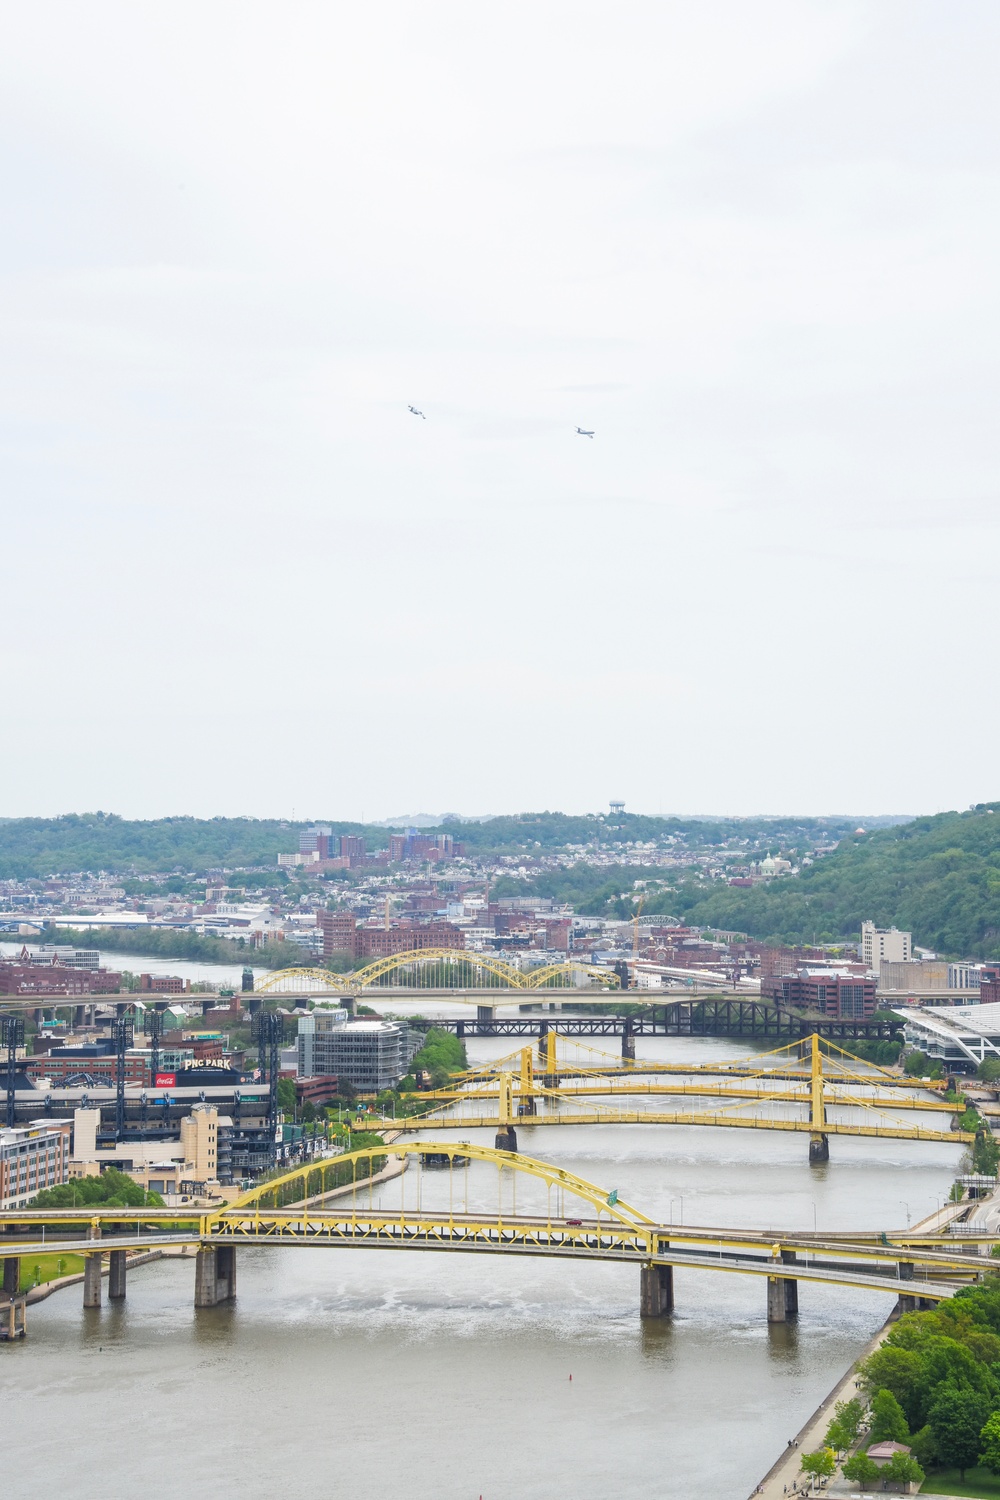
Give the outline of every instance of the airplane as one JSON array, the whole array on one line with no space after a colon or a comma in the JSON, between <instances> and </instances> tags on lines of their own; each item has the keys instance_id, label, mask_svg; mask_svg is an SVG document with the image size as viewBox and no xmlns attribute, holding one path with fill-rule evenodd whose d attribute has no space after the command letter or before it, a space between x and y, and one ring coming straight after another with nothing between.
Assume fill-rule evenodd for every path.
<instances>
[{"instance_id":1,"label":"airplane","mask_svg":"<svg viewBox=\"0 0 1000 1500\"><path fill-rule=\"evenodd\" d=\"M594 431L582 429L578 426L576 429L576 434L586 436L592 439L595 436Z\"/></svg>"},{"instance_id":2,"label":"airplane","mask_svg":"<svg viewBox=\"0 0 1000 1500\"><path fill-rule=\"evenodd\" d=\"M412 405L408 405L408 410L413 414L426 420L426 417L424 413Z\"/></svg>"}]
</instances>

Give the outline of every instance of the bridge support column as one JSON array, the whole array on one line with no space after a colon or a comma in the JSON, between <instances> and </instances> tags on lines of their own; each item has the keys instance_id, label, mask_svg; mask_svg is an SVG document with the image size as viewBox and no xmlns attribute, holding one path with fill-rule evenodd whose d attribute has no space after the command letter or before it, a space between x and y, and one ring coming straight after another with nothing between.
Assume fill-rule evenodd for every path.
<instances>
[{"instance_id":1,"label":"bridge support column","mask_svg":"<svg viewBox=\"0 0 1000 1500\"><path fill-rule=\"evenodd\" d=\"M195 1308L213 1307L236 1296L236 1276L235 1247L223 1245L199 1247L196 1257L195 1280Z\"/></svg>"},{"instance_id":2,"label":"bridge support column","mask_svg":"<svg viewBox=\"0 0 1000 1500\"><path fill-rule=\"evenodd\" d=\"M350 1017L356 1016L356 996L352 994L345 994L342 998L342 1006L347 1012Z\"/></svg>"},{"instance_id":3,"label":"bridge support column","mask_svg":"<svg viewBox=\"0 0 1000 1500\"><path fill-rule=\"evenodd\" d=\"M26 1298L18 1296L5 1301L0 1298L0 1341L11 1341L25 1336L26 1328Z\"/></svg>"},{"instance_id":4,"label":"bridge support column","mask_svg":"<svg viewBox=\"0 0 1000 1500\"><path fill-rule=\"evenodd\" d=\"M495 1020L495 1007L488 1005L477 1005L477 1023L480 1028L487 1026L492 1026Z\"/></svg>"},{"instance_id":5,"label":"bridge support column","mask_svg":"<svg viewBox=\"0 0 1000 1500\"><path fill-rule=\"evenodd\" d=\"M645 1317L660 1317L672 1312L674 1307L673 1268L668 1265L653 1264L640 1267L640 1316Z\"/></svg>"},{"instance_id":6,"label":"bridge support column","mask_svg":"<svg viewBox=\"0 0 1000 1500\"><path fill-rule=\"evenodd\" d=\"M788 1277L769 1277L767 1292L767 1317L769 1323L785 1322L798 1316L798 1284L795 1279ZM780 1255L783 1264L793 1264L796 1259L795 1251L783 1250Z\"/></svg>"},{"instance_id":7,"label":"bridge support column","mask_svg":"<svg viewBox=\"0 0 1000 1500\"><path fill-rule=\"evenodd\" d=\"M101 1252L88 1254L85 1258L83 1293L83 1308L100 1308L102 1304L102 1259ZM101 1234L100 1223L92 1223L86 1237L91 1240L99 1240Z\"/></svg>"},{"instance_id":8,"label":"bridge support column","mask_svg":"<svg viewBox=\"0 0 1000 1500\"><path fill-rule=\"evenodd\" d=\"M3 1282L2 1289L5 1296L13 1298L17 1296L19 1291L20 1271L20 1262L18 1257L4 1257L3 1264Z\"/></svg>"},{"instance_id":9,"label":"bridge support column","mask_svg":"<svg viewBox=\"0 0 1000 1500\"><path fill-rule=\"evenodd\" d=\"M823 1164L829 1162L829 1143L828 1136L824 1133L815 1133L810 1136L809 1151L809 1165Z\"/></svg>"},{"instance_id":10,"label":"bridge support column","mask_svg":"<svg viewBox=\"0 0 1000 1500\"><path fill-rule=\"evenodd\" d=\"M518 1147L515 1127L511 1124L501 1124L495 1137L495 1149L513 1152L517 1152Z\"/></svg>"},{"instance_id":11,"label":"bridge support column","mask_svg":"<svg viewBox=\"0 0 1000 1500\"><path fill-rule=\"evenodd\" d=\"M621 1043L621 1055L623 1060L629 1060L634 1061L636 1056L635 1047L635 1040L630 1023L626 1021L623 1028Z\"/></svg>"},{"instance_id":12,"label":"bridge support column","mask_svg":"<svg viewBox=\"0 0 1000 1500\"><path fill-rule=\"evenodd\" d=\"M126 1250L112 1250L109 1256L109 1285L108 1290L109 1300L123 1300L126 1296Z\"/></svg>"}]
</instances>

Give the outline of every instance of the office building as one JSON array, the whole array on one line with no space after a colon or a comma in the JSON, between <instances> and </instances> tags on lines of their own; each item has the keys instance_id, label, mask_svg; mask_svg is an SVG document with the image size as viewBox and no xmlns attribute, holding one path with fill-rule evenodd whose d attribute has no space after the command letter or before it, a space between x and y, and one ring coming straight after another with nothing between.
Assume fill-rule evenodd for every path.
<instances>
[{"instance_id":1,"label":"office building","mask_svg":"<svg viewBox=\"0 0 1000 1500\"><path fill-rule=\"evenodd\" d=\"M43 1189L61 1185L68 1180L68 1174L72 1121L68 1119L50 1119L32 1125L0 1128L0 1210L21 1208Z\"/></svg>"},{"instance_id":2,"label":"office building","mask_svg":"<svg viewBox=\"0 0 1000 1500\"><path fill-rule=\"evenodd\" d=\"M350 1083L361 1092L377 1092L394 1086L406 1072L412 1052L408 1028L405 1023L367 1020L347 1020L342 1012L315 1011L298 1020L298 1076L302 1078L335 1076Z\"/></svg>"},{"instance_id":3,"label":"office building","mask_svg":"<svg viewBox=\"0 0 1000 1500\"><path fill-rule=\"evenodd\" d=\"M861 936L861 957L867 968L878 977L882 961L896 963L909 962L912 955L911 934L893 927L886 929L877 928L871 920L862 923Z\"/></svg>"}]
</instances>

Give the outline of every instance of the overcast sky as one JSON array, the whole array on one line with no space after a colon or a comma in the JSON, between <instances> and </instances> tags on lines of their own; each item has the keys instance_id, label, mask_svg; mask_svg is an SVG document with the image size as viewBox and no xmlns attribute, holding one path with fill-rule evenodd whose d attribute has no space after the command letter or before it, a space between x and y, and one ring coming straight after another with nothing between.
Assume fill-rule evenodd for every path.
<instances>
[{"instance_id":1,"label":"overcast sky","mask_svg":"<svg viewBox=\"0 0 1000 1500\"><path fill-rule=\"evenodd\" d=\"M2 815L78 811L379 817L417 811L599 810L617 796L638 812L926 812L999 797L997 683L1000 10L994 0L717 0L345 3L51 3L6 4L0 51L4 700Z\"/></svg>"}]
</instances>

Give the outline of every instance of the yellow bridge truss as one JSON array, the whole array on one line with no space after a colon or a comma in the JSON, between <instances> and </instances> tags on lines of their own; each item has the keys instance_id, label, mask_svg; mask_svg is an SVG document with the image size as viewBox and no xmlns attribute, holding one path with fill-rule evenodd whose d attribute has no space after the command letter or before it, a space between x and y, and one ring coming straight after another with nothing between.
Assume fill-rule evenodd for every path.
<instances>
[{"instance_id":1,"label":"yellow bridge truss","mask_svg":"<svg viewBox=\"0 0 1000 1500\"><path fill-rule=\"evenodd\" d=\"M391 974L435 967L449 969L462 967L471 974L487 976L495 988L517 990L573 987L577 974L582 974L592 983L615 989L620 988L618 976L606 969L571 961L523 971L498 956L453 948L428 948L410 950L381 958L350 974L337 974L325 969L306 967L276 970L255 985L255 994L301 993L304 986L349 993L378 984Z\"/></svg>"}]
</instances>

